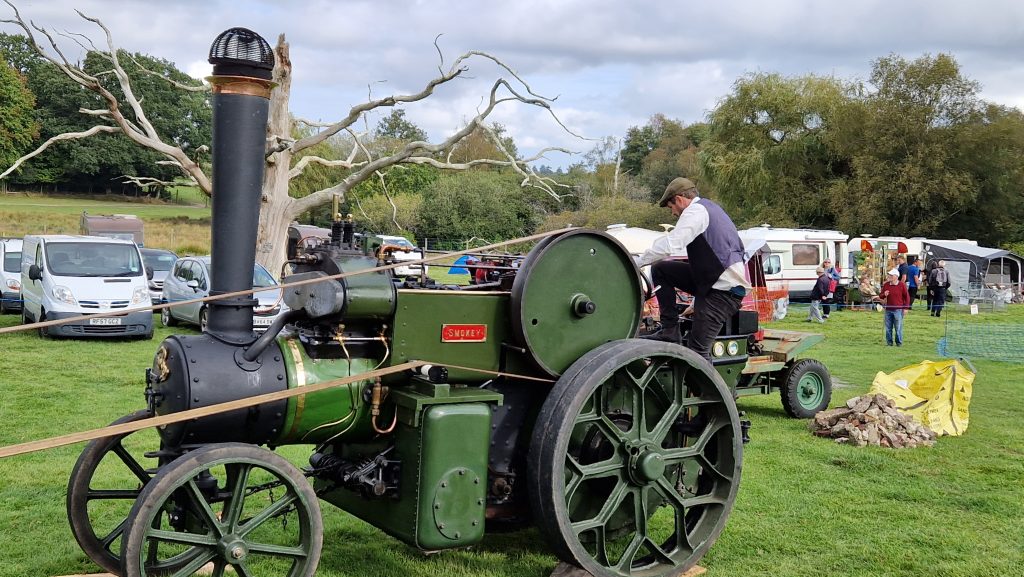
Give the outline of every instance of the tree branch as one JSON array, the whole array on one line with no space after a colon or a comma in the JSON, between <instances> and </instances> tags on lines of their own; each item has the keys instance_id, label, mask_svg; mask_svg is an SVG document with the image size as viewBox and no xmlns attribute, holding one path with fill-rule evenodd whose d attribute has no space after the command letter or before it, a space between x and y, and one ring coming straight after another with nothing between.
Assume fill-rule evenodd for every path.
<instances>
[{"instance_id":1,"label":"tree branch","mask_svg":"<svg viewBox=\"0 0 1024 577\"><path fill-rule=\"evenodd\" d=\"M99 125L82 132L66 133L54 136L46 141L36 149L16 160L14 164L2 173L0 173L0 179L6 178L10 174L18 168L25 162L41 153L54 143L62 141L86 138L102 132L105 133L115 133L120 131L119 127Z\"/></svg>"},{"instance_id":2,"label":"tree branch","mask_svg":"<svg viewBox=\"0 0 1024 577\"><path fill-rule=\"evenodd\" d=\"M138 68L138 69L147 74L161 79L182 90L192 92L210 92L210 86L204 82L201 86L192 86L181 83L161 74L148 69L139 62L134 56L129 54L129 58Z\"/></svg>"}]
</instances>

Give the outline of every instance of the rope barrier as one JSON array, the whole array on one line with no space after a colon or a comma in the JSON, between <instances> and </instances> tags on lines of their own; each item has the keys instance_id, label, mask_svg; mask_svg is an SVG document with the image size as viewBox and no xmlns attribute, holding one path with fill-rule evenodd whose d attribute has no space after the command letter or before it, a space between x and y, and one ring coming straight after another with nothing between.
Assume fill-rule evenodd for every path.
<instances>
[{"instance_id":1,"label":"rope barrier","mask_svg":"<svg viewBox=\"0 0 1024 577\"><path fill-rule=\"evenodd\" d=\"M0 335L10 333L84 321L93 318L121 316L128 312L153 312L179 305L203 303L253 294L271 289L283 289L332 280L398 268L416 264L426 264L443 260L452 256L460 256L473 252L537 240L573 230L578 227L567 227L560 229L505 241L469 250L459 251L421 259L404 261L373 268L277 285L276 287L262 287L170 303L165 303L127 310L123 309L107 312L87 314L68 318L0 328Z\"/></svg>"}]
</instances>

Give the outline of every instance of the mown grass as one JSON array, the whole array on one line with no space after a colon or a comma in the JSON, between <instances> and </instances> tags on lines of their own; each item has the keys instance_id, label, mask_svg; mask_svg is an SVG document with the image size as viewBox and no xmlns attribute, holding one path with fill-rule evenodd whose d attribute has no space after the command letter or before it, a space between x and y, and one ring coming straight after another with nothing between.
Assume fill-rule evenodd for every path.
<instances>
[{"instance_id":1,"label":"mown grass","mask_svg":"<svg viewBox=\"0 0 1024 577\"><path fill-rule=\"evenodd\" d=\"M745 448L744 473L738 499L726 529L704 561L709 577L784 576L892 576L965 577L1022 575L1024 559L1024 440L1020 418L1024 411L1019 374L1024 366L978 359L968 434L958 438L942 438L934 448L907 450L848 447L809 435L805 422L786 418L777 395L741 398L740 407L753 422L752 443ZM144 405L143 376L159 341L173 330L158 327L155 341L43 341L30 332L0 336L0 446L101 426ZM546 576L556 562L535 530L490 535L476 548L426 557L343 512L324 503L325 543L319 577L378 576ZM82 446L77 445L0 461L0 577L44 577L96 570L77 548L68 528L64 508L66 479ZM903 348L884 347L879 313L843 311L815 329L824 332L826 340L808 353L826 364L843 386L835 390L833 405L867 391L874 374L935 357L935 345L945 322L917 311L908 317ZM1023 323L1024 306L971 319L978 322ZM796 307L787 319L773 326L798 330L808 329ZM293 446L281 452L298 464L304 464L310 450ZM0 316L1 326L15 325L16 316Z\"/></svg>"}]
</instances>

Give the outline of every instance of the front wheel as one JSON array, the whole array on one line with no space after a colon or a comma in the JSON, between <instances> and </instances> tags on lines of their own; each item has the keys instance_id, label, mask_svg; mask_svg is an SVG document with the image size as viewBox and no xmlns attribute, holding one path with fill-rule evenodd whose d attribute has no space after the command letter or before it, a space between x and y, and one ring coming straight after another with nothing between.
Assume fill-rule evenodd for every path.
<instances>
[{"instance_id":1,"label":"front wheel","mask_svg":"<svg viewBox=\"0 0 1024 577\"><path fill-rule=\"evenodd\" d=\"M201 332L206 333L208 329L208 308L204 307L200 310L199 317L199 325Z\"/></svg>"},{"instance_id":2,"label":"front wheel","mask_svg":"<svg viewBox=\"0 0 1024 577\"><path fill-rule=\"evenodd\" d=\"M160 317L162 326L167 327L172 327L177 325L178 321L172 315L170 311L170 306L165 308L161 309Z\"/></svg>"},{"instance_id":3,"label":"front wheel","mask_svg":"<svg viewBox=\"0 0 1024 577\"><path fill-rule=\"evenodd\" d=\"M317 498L310 484L296 467L279 455L253 445L237 443L226 443L207 446L183 455L162 469L139 495L129 517L122 546L123 574L135 577L206 575L204 567L211 563L213 577L223 577L229 568L237 575L266 575L286 577L313 577L319 560L323 537L323 527Z\"/></svg>"},{"instance_id":4,"label":"front wheel","mask_svg":"<svg viewBox=\"0 0 1024 577\"><path fill-rule=\"evenodd\" d=\"M811 418L818 412L826 409L830 403L832 391L832 384L830 375L826 367L818 361L813 359L801 359L793 364L786 374L785 380L781 393L782 404L788 415L794 418Z\"/></svg>"},{"instance_id":5,"label":"front wheel","mask_svg":"<svg viewBox=\"0 0 1024 577\"><path fill-rule=\"evenodd\" d=\"M537 418L529 457L528 484L535 489L530 502L541 530L563 561L579 566L597 577L674 576L694 566L717 539L735 500L741 473L742 446L738 414L728 387L707 362L688 349L675 344L629 339L610 343L579 360L558 380Z\"/></svg>"}]
</instances>

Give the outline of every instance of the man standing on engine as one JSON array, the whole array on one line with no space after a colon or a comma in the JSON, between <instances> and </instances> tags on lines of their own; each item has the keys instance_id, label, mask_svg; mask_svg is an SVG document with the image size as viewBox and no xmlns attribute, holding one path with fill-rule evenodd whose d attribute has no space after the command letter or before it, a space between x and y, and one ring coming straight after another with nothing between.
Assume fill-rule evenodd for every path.
<instances>
[{"instance_id":1,"label":"man standing on engine","mask_svg":"<svg viewBox=\"0 0 1024 577\"><path fill-rule=\"evenodd\" d=\"M661 331L640 338L673 342L680 342L679 315L676 305L676 287L694 296L694 303L682 314L693 317L686 345L710 362L711 345L723 326L739 309L743 298L750 287L745 275L744 248L734 223L718 204L700 197L694 182L681 177L671 181L659 201L660 206L669 208L678 219L674 229L636 259L638 266L652 265L652 277L660 310ZM688 257L687 261L667 259L684 254Z\"/></svg>"}]
</instances>

